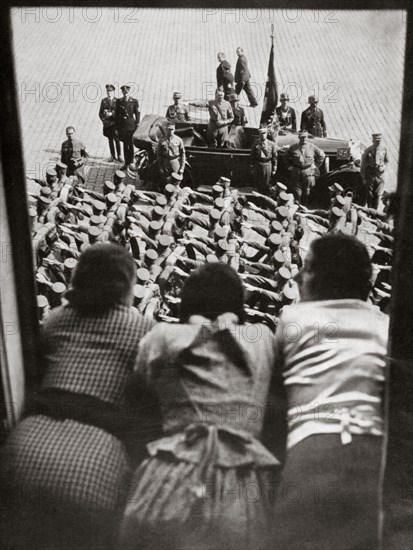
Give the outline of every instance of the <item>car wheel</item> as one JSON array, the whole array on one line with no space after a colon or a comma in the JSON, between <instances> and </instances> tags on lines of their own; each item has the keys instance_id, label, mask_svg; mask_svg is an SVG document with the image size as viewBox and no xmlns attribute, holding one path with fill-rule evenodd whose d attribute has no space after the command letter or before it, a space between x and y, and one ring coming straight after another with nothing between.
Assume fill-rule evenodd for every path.
<instances>
[{"instance_id":1,"label":"car wheel","mask_svg":"<svg viewBox=\"0 0 413 550\"><path fill-rule=\"evenodd\" d=\"M353 201L358 204L364 205L366 202L366 189L362 182L360 172L355 170L343 170L341 171L336 171L325 174L318 179L310 195L311 206L318 208L328 209L330 205L330 195L328 187L335 183L337 183L343 187L344 191L343 196L350 192L353 194Z\"/></svg>"},{"instance_id":2,"label":"car wheel","mask_svg":"<svg viewBox=\"0 0 413 550\"><path fill-rule=\"evenodd\" d=\"M140 179L144 180L146 172L148 168L149 164L148 152L143 150L137 152L134 159L135 163L135 169L138 174Z\"/></svg>"}]
</instances>

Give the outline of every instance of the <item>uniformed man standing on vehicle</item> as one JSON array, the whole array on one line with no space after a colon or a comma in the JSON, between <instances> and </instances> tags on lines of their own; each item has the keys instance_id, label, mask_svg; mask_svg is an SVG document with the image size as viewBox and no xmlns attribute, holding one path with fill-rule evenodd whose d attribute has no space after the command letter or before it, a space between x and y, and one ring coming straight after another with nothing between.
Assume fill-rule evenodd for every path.
<instances>
[{"instance_id":1,"label":"uniformed man standing on vehicle","mask_svg":"<svg viewBox=\"0 0 413 550\"><path fill-rule=\"evenodd\" d=\"M226 65L224 65L224 69L223 82L222 86L224 90L224 99L229 102L229 99L230 95L234 93L235 88L234 87L234 77L232 73L231 72L231 66L229 63Z\"/></svg>"},{"instance_id":2,"label":"uniformed man standing on vehicle","mask_svg":"<svg viewBox=\"0 0 413 550\"><path fill-rule=\"evenodd\" d=\"M381 196L383 193L385 183L384 179L384 175L388 162L388 157L386 148L381 142L382 134L372 134L373 144L366 148L362 156L360 170L362 181L367 190L367 205L371 208L377 209Z\"/></svg>"},{"instance_id":3,"label":"uniformed man standing on vehicle","mask_svg":"<svg viewBox=\"0 0 413 550\"><path fill-rule=\"evenodd\" d=\"M174 103L168 107L165 115L167 119L173 122L185 122L190 121L190 117L188 107L181 102L182 94L179 92L174 92L173 99Z\"/></svg>"},{"instance_id":4,"label":"uniformed man standing on vehicle","mask_svg":"<svg viewBox=\"0 0 413 550\"><path fill-rule=\"evenodd\" d=\"M224 52L218 52L217 57L219 64L216 70L217 88L223 86L224 68L229 67L230 69L230 65L228 61L226 61Z\"/></svg>"},{"instance_id":5,"label":"uniformed man standing on vehicle","mask_svg":"<svg viewBox=\"0 0 413 550\"><path fill-rule=\"evenodd\" d=\"M228 137L228 127L234 121L234 116L231 105L231 104L223 99L225 94L223 88L218 88L216 92L216 99L207 101L208 102L200 101L191 102L188 104L197 107L208 108L210 117L207 132L207 141L209 146L214 148L219 147L223 147L227 145Z\"/></svg>"},{"instance_id":6,"label":"uniformed man standing on vehicle","mask_svg":"<svg viewBox=\"0 0 413 550\"><path fill-rule=\"evenodd\" d=\"M238 57L235 73L235 93L240 96L242 89L246 93L251 107L255 108L258 104L250 83L251 74L248 68L247 60L242 48L240 46L235 50Z\"/></svg>"},{"instance_id":7,"label":"uniformed man standing on vehicle","mask_svg":"<svg viewBox=\"0 0 413 550\"><path fill-rule=\"evenodd\" d=\"M229 101L231 105L233 112L234 117L233 124L235 126L245 126L248 121L245 115L244 108L240 107L239 98L235 93L231 93L229 97Z\"/></svg>"},{"instance_id":8,"label":"uniformed man standing on vehicle","mask_svg":"<svg viewBox=\"0 0 413 550\"><path fill-rule=\"evenodd\" d=\"M281 105L275 109L275 113L277 116L280 129L285 130L290 130L295 132L297 130L296 125L296 114L294 109L288 105L289 97L287 93L282 93L280 96Z\"/></svg>"},{"instance_id":9,"label":"uniformed man standing on vehicle","mask_svg":"<svg viewBox=\"0 0 413 550\"><path fill-rule=\"evenodd\" d=\"M309 107L302 113L301 120L301 124L300 129L305 130L311 134L316 137L327 137L326 123L325 123L323 111L317 107L318 100L316 99L314 95L308 96Z\"/></svg>"},{"instance_id":10,"label":"uniformed man standing on vehicle","mask_svg":"<svg viewBox=\"0 0 413 550\"><path fill-rule=\"evenodd\" d=\"M316 176L319 174L319 169L325 158L324 152L319 148L313 144L308 142L308 131L299 131L299 143L291 145L288 149L285 157L290 173L290 187L297 201L305 205L307 204L310 192L315 183Z\"/></svg>"},{"instance_id":11,"label":"uniformed man standing on vehicle","mask_svg":"<svg viewBox=\"0 0 413 550\"><path fill-rule=\"evenodd\" d=\"M121 168L121 170L126 169L129 164L133 162L134 154L133 135L140 121L140 117L139 104L137 99L130 97L130 86L126 85L121 87L123 97L116 100L115 123L119 138L124 143L124 159L125 163Z\"/></svg>"},{"instance_id":12,"label":"uniformed man standing on vehicle","mask_svg":"<svg viewBox=\"0 0 413 550\"><path fill-rule=\"evenodd\" d=\"M255 184L261 193L269 194L271 179L275 177L277 166L277 150L276 145L274 142L267 139L268 127L261 127L259 130L259 139L253 146L251 150L251 167Z\"/></svg>"},{"instance_id":13,"label":"uniformed man standing on vehicle","mask_svg":"<svg viewBox=\"0 0 413 550\"><path fill-rule=\"evenodd\" d=\"M84 183L86 178L84 166L85 158L89 157L84 144L75 136L75 129L72 125L66 128L67 140L62 143L61 150L61 162L67 166L67 176L76 176L82 184Z\"/></svg>"},{"instance_id":14,"label":"uniformed man standing on vehicle","mask_svg":"<svg viewBox=\"0 0 413 550\"><path fill-rule=\"evenodd\" d=\"M175 124L171 122L168 122L167 127L167 134L159 140L157 151L157 159L159 168L164 184L169 183L170 176L174 173L181 175L183 174L185 166L185 151L183 142L181 138L175 135Z\"/></svg>"},{"instance_id":15,"label":"uniformed man standing on vehicle","mask_svg":"<svg viewBox=\"0 0 413 550\"><path fill-rule=\"evenodd\" d=\"M216 93L216 99L208 102L209 113L210 117L207 133L207 139L212 147L222 147L226 145L228 138L228 126L233 122L234 116L230 103L224 100L224 90L218 89Z\"/></svg>"}]
</instances>

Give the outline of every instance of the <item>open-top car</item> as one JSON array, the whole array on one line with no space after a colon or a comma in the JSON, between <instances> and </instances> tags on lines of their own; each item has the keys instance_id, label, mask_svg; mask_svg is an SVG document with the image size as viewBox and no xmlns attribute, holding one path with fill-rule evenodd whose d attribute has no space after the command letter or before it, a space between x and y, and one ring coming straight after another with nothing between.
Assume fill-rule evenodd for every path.
<instances>
[{"instance_id":1,"label":"open-top car","mask_svg":"<svg viewBox=\"0 0 413 550\"><path fill-rule=\"evenodd\" d=\"M178 123L175 132L184 142L186 153L186 165L184 175L184 184L195 188L201 186L211 186L222 176L230 178L232 186L241 188L254 186L250 168L250 154L252 145L259 137L258 129L246 126L233 126L229 133L228 146L223 148L211 148L207 146L207 122L199 120L195 120L187 123ZM358 166L364 147L359 141L316 137L309 134L309 140L324 151L326 159L320 170L321 175L314 189L315 194L326 195L328 186L332 183L330 175L336 170L350 163L352 176L351 188L356 198L362 195L361 179ZM135 171L145 183L154 183L160 179L156 159L156 150L159 139L166 134L167 119L154 114L148 114L142 120L133 136L134 144L139 150L135 156ZM277 181L288 184L288 172L284 157L289 146L298 142L298 133L280 130L276 138L278 157Z\"/></svg>"}]
</instances>

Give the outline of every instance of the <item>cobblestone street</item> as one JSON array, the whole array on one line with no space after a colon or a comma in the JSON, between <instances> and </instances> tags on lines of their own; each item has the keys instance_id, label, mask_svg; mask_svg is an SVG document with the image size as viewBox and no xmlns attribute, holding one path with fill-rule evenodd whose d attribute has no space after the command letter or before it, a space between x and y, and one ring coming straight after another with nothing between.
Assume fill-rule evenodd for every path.
<instances>
[{"instance_id":1,"label":"cobblestone street","mask_svg":"<svg viewBox=\"0 0 413 550\"><path fill-rule=\"evenodd\" d=\"M235 71L235 48L242 45L247 56L259 104L257 109L247 108L250 125L257 125L260 117L271 42L270 27L275 24L275 68L280 91L289 92L292 105L300 114L306 108L308 95L314 93L320 98L319 106L324 110L329 136L358 139L369 145L371 132L382 132L390 160L387 187L392 190L396 184L399 144L405 33L405 14L400 11L369 12L301 10L204 10L186 9L14 8L13 25L20 112L27 174L33 177L41 176L58 157L66 125L75 125L79 137L86 145L92 160L88 185L97 191L119 165L105 162L109 152L98 115L100 101L105 95L105 83L112 82L116 87L116 95L120 96L120 85L131 83L133 96L139 99L142 116L149 113L164 114L175 90L182 91L184 100L210 98L215 87L216 53L223 50ZM240 104L247 104L244 95Z\"/></svg>"}]
</instances>

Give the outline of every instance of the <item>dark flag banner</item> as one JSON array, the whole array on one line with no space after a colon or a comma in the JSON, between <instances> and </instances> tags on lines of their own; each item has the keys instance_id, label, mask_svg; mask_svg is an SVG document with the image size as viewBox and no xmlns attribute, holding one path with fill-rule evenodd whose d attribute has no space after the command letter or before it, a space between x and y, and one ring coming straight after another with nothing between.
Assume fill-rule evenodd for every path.
<instances>
[{"instance_id":1,"label":"dark flag banner","mask_svg":"<svg viewBox=\"0 0 413 550\"><path fill-rule=\"evenodd\" d=\"M266 123L273 113L278 103L278 91L275 73L274 64L274 50L273 33L271 36L272 42L269 60L267 80L266 84L265 91L263 106L261 117L260 124Z\"/></svg>"}]
</instances>

